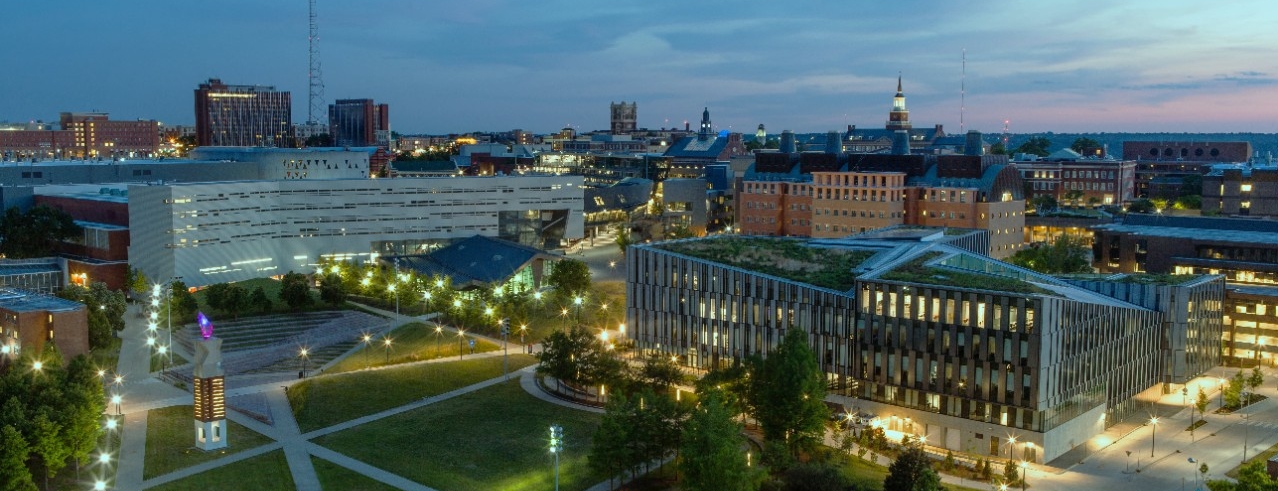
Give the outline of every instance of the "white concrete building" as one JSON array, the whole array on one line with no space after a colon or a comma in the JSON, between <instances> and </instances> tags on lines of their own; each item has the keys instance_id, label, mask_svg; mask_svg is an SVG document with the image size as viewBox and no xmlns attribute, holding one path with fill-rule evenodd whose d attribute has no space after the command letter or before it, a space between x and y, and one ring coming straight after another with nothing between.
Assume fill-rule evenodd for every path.
<instances>
[{"instance_id":1,"label":"white concrete building","mask_svg":"<svg viewBox=\"0 0 1278 491\"><path fill-rule=\"evenodd\" d=\"M179 276L190 287L283 274L289 271L310 272L321 257L365 261L376 255L419 253L449 240L479 234L544 248L558 247L562 241L583 237L583 178L579 176L520 176L439 178L299 180L145 184L129 186L130 263L155 280Z\"/></svg>"}]
</instances>

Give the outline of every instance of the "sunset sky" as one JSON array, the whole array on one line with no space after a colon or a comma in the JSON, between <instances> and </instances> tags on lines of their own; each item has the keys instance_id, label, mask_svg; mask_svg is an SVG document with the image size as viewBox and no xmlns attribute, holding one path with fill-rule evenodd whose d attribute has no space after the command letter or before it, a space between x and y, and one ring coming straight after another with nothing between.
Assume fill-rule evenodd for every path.
<instances>
[{"instance_id":1,"label":"sunset sky","mask_svg":"<svg viewBox=\"0 0 1278 491\"><path fill-rule=\"evenodd\" d=\"M802 132L884 125L899 71L915 126L943 124L949 133L960 130L961 59L966 48L966 128L998 133L1009 119L1012 132L1079 131L1278 132L1278 8L1270 1L1016 2L1012 1L774 2L575 1L571 0L507 1L318 0L321 58L327 98L370 98L390 104L392 128L403 133L439 133L520 128L544 134L569 125L583 131L608 127L609 101L638 101L639 126L654 128L696 123L703 106L709 106L716 128L750 132L761 122L774 134L784 128ZM58 111L108 111L114 119L154 118L172 124L193 124L193 89L211 76L228 83L272 85L292 92L295 123L307 120L307 4L305 0L138 1L13 1L0 5L5 34L0 56L0 121L56 120Z\"/></svg>"}]
</instances>

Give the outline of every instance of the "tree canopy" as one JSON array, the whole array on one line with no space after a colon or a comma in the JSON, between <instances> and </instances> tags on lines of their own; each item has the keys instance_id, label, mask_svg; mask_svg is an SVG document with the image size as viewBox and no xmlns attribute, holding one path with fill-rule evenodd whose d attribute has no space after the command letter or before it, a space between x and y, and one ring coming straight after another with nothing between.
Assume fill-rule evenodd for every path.
<instances>
[{"instance_id":1,"label":"tree canopy","mask_svg":"<svg viewBox=\"0 0 1278 491\"><path fill-rule=\"evenodd\" d=\"M55 474L71 461L83 462L94 449L102 430L101 417L106 405L102 382L87 357L79 356L63 367L56 350L46 348L45 353L25 355L16 362L21 369L12 369L0 374L0 475L4 476L2 489L34 490L33 475L46 477ZM38 359L44 364L39 371L28 368Z\"/></svg>"},{"instance_id":2,"label":"tree canopy","mask_svg":"<svg viewBox=\"0 0 1278 491\"><path fill-rule=\"evenodd\" d=\"M912 445L907 447L889 467L889 473L884 482L884 491L935 491L941 489L939 477L931 467L931 463L925 452L918 445Z\"/></svg>"},{"instance_id":3,"label":"tree canopy","mask_svg":"<svg viewBox=\"0 0 1278 491\"><path fill-rule=\"evenodd\" d=\"M1050 154L1050 150L1051 142L1048 138L1040 136L1032 137L1027 141L1014 149L1012 153L1018 153L1033 154L1041 157L1045 157Z\"/></svg>"},{"instance_id":4,"label":"tree canopy","mask_svg":"<svg viewBox=\"0 0 1278 491\"><path fill-rule=\"evenodd\" d=\"M52 256L54 243L68 240L82 234L82 228L76 224L70 215L58 209L43 205L39 205L31 208L24 213L16 207L8 208L0 222L0 251L6 258L17 259Z\"/></svg>"},{"instance_id":5,"label":"tree canopy","mask_svg":"<svg viewBox=\"0 0 1278 491\"><path fill-rule=\"evenodd\" d=\"M1092 268L1090 260L1091 250L1085 246L1079 238L1068 235L1061 235L1050 244L1040 244L1019 250L1010 257L1008 261L1013 264L1047 274L1059 274L1092 273Z\"/></svg>"},{"instance_id":6,"label":"tree canopy","mask_svg":"<svg viewBox=\"0 0 1278 491\"><path fill-rule=\"evenodd\" d=\"M551 272L546 278L546 283L555 290L557 295L565 299L572 296L583 295L591 288L591 274L588 266L585 262L573 259L561 259L555 263Z\"/></svg>"},{"instance_id":7,"label":"tree canopy","mask_svg":"<svg viewBox=\"0 0 1278 491\"><path fill-rule=\"evenodd\" d=\"M791 328L787 332L780 345L761 360L753 363L750 378L750 395L756 418L767 441L779 444L793 456L803 451L812 449L821 442L829 412L824 400L826 393L826 382L815 355L808 344L807 335L802 329Z\"/></svg>"},{"instance_id":8,"label":"tree canopy","mask_svg":"<svg viewBox=\"0 0 1278 491\"><path fill-rule=\"evenodd\" d=\"M279 297L283 301L293 310L300 310L311 305L315 301L310 293L310 287L308 284L306 275L290 271L286 273L281 281L281 288L279 292Z\"/></svg>"},{"instance_id":9,"label":"tree canopy","mask_svg":"<svg viewBox=\"0 0 1278 491\"><path fill-rule=\"evenodd\" d=\"M1102 146L1099 142L1091 138L1085 137L1080 137L1075 139L1073 143L1070 145L1070 149L1082 155L1089 155L1092 150L1101 148Z\"/></svg>"},{"instance_id":10,"label":"tree canopy","mask_svg":"<svg viewBox=\"0 0 1278 491\"><path fill-rule=\"evenodd\" d=\"M752 466L745 449L740 425L734 421L732 412L725 403L722 393L718 391L709 391L688 419L682 433L683 447L680 469L684 474L682 489L693 491L706 491L727 489L740 490L757 490L761 483L762 473L757 467Z\"/></svg>"},{"instance_id":11,"label":"tree canopy","mask_svg":"<svg viewBox=\"0 0 1278 491\"><path fill-rule=\"evenodd\" d=\"M90 349L98 349L110 345L114 332L124 329L124 314L127 307L125 295L121 292L109 289L104 282L94 282L87 288L76 285L69 285L58 292L57 296L85 304L88 311L88 329Z\"/></svg>"}]
</instances>

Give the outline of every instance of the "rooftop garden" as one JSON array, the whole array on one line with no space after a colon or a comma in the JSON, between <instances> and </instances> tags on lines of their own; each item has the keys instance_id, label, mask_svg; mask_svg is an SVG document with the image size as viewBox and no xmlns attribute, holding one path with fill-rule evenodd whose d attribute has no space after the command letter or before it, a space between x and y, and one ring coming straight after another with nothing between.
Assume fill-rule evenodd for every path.
<instances>
[{"instance_id":1,"label":"rooftop garden","mask_svg":"<svg viewBox=\"0 0 1278 491\"><path fill-rule=\"evenodd\" d=\"M1055 293L1022 280L1000 276L960 271L924 265L942 255L934 252L918 257L879 276L883 280L985 290L992 290L1012 293L1046 295L1056 295Z\"/></svg>"},{"instance_id":2,"label":"rooftop garden","mask_svg":"<svg viewBox=\"0 0 1278 491\"><path fill-rule=\"evenodd\" d=\"M1117 281L1128 283L1154 284L1165 285L1178 285L1195 279L1201 276L1192 274L1128 274Z\"/></svg>"},{"instance_id":3,"label":"rooftop garden","mask_svg":"<svg viewBox=\"0 0 1278 491\"><path fill-rule=\"evenodd\" d=\"M719 237L712 239L676 242L663 244L657 247L680 254L825 288L841 291L853 289L856 275L851 271L873 255L875 251L854 250L812 247L800 240L756 237Z\"/></svg>"}]
</instances>

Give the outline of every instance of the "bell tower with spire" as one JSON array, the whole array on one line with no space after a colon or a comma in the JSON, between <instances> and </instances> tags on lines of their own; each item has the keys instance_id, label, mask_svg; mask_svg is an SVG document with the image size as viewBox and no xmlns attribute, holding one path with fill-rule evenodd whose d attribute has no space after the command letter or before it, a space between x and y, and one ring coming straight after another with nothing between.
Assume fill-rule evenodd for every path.
<instances>
[{"instance_id":1,"label":"bell tower with spire","mask_svg":"<svg viewBox=\"0 0 1278 491\"><path fill-rule=\"evenodd\" d=\"M703 109L703 115L698 135L698 139L703 141L709 139L713 136L713 132L708 107Z\"/></svg>"},{"instance_id":2,"label":"bell tower with spire","mask_svg":"<svg viewBox=\"0 0 1278 491\"><path fill-rule=\"evenodd\" d=\"M893 99L892 109L889 115L889 119L886 125L886 129L890 131L901 130L909 130L913 127L909 120L909 112L906 107L905 100L902 89L901 76L898 74L898 85L896 94Z\"/></svg>"}]
</instances>

